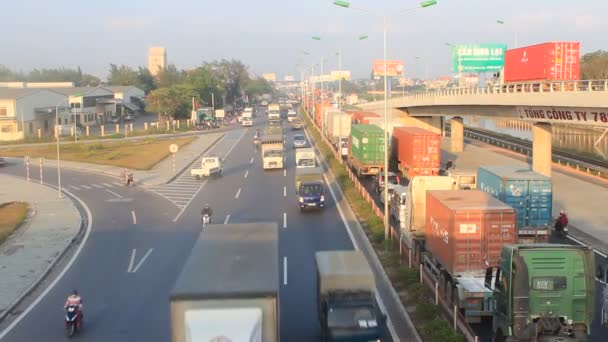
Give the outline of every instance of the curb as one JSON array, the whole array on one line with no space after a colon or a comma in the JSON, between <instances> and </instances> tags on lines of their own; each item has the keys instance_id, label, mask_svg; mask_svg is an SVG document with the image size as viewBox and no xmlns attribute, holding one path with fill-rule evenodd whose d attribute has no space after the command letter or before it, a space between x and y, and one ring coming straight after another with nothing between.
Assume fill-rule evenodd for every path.
<instances>
[{"instance_id":1,"label":"curb","mask_svg":"<svg viewBox=\"0 0 608 342\"><path fill-rule=\"evenodd\" d=\"M398 310L405 319L408 326L415 336L413 336L418 342L422 341L416 328L410 318L394 288L392 283L388 277L373 247L366 236L358 218L352 209L341 188L335 180L336 178L324 157L318 151L315 140L314 147L317 153L318 159L321 160L327 174L331 175L333 180L334 188L336 188L344 203L352 213L357 231L356 232L359 238L363 243L363 247L366 257L368 253L371 256L373 267L380 271L380 273L382 280L387 286L389 290L389 294L393 301L397 303ZM358 245L357 241L351 236L354 246ZM391 336L397 341L399 341L399 336ZM308 125L305 125L304 131L308 132ZM379 304L384 307L384 304L379 301ZM331 183L327 185L331 187ZM386 314L386 309L384 311Z\"/></svg>"},{"instance_id":2,"label":"curb","mask_svg":"<svg viewBox=\"0 0 608 342\"><path fill-rule=\"evenodd\" d=\"M69 249L75 244L80 241L85 231L89 219L88 215L83 215L84 207L83 209L78 199L72 194L63 190L61 192L68 196L79 213L81 218L81 223L78 231L67 246L61 251L32 284L10 304L7 307L0 315L0 323L28 296L39 286L42 281L44 281L49 274L54 268L63 258ZM46 186L58 190L58 187L46 184L42 186ZM12 175L7 175L9 176L19 178L26 180L26 178Z\"/></svg>"}]
</instances>

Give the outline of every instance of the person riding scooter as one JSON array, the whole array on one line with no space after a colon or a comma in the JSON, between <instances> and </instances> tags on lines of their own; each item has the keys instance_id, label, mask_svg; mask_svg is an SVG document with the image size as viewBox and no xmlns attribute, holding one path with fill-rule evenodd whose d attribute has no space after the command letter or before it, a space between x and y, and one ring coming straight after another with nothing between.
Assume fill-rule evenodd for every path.
<instances>
[{"instance_id":1,"label":"person riding scooter","mask_svg":"<svg viewBox=\"0 0 608 342\"><path fill-rule=\"evenodd\" d=\"M77 329L80 330L81 324L83 317L83 310L82 299L77 290L74 290L68 297L64 305L64 310L67 310L69 306L74 306L78 308L77 316Z\"/></svg>"},{"instance_id":2,"label":"person riding scooter","mask_svg":"<svg viewBox=\"0 0 608 342\"><path fill-rule=\"evenodd\" d=\"M560 210L560 215L556 221L554 227L556 231L560 233L567 232L568 220L567 216L565 212L566 211Z\"/></svg>"},{"instance_id":3,"label":"person riding scooter","mask_svg":"<svg viewBox=\"0 0 608 342\"><path fill-rule=\"evenodd\" d=\"M210 204L206 204L204 208L201 211L201 221L204 222L205 216L207 216L209 221L207 222L210 222L212 213L212 211L209 205Z\"/></svg>"}]
</instances>

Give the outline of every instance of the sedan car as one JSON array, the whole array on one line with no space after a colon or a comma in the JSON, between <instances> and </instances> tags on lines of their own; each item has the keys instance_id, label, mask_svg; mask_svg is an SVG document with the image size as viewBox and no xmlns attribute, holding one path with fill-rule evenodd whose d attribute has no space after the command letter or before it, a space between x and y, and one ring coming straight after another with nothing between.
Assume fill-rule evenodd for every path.
<instances>
[{"instance_id":1,"label":"sedan car","mask_svg":"<svg viewBox=\"0 0 608 342\"><path fill-rule=\"evenodd\" d=\"M293 142L294 148L303 148L307 147L308 143L305 136L302 134L295 134L293 138Z\"/></svg>"}]
</instances>

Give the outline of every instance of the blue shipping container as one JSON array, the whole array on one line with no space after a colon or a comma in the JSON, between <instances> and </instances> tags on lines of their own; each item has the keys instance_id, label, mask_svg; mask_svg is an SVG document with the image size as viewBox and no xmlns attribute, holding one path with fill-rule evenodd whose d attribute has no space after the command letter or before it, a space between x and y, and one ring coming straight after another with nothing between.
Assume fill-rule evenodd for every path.
<instances>
[{"instance_id":1,"label":"blue shipping container","mask_svg":"<svg viewBox=\"0 0 608 342\"><path fill-rule=\"evenodd\" d=\"M522 235L531 234L530 230L544 229L552 225L552 184L551 179L538 173L533 171L526 167L516 166L483 166L478 169L478 177L477 179L478 189L489 193L496 198L506 203L514 208L517 213L517 226Z\"/></svg>"}]
</instances>

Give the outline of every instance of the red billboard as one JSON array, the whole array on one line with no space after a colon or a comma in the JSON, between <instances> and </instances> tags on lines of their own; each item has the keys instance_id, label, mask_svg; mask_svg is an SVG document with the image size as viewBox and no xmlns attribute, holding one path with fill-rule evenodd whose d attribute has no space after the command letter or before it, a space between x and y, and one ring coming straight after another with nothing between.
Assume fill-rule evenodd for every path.
<instances>
[{"instance_id":1,"label":"red billboard","mask_svg":"<svg viewBox=\"0 0 608 342\"><path fill-rule=\"evenodd\" d=\"M403 61L397 60L386 60L386 70L387 76L401 76L404 69L404 65ZM374 76L384 76L385 60L376 60L373 64L373 70Z\"/></svg>"},{"instance_id":2,"label":"red billboard","mask_svg":"<svg viewBox=\"0 0 608 342\"><path fill-rule=\"evenodd\" d=\"M504 82L540 81L541 80L576 80L580 79L580 42L549 42L541 44L509 50L505 53Z\"/></svg>"}]
</instances>

